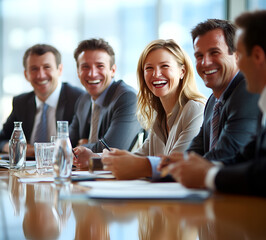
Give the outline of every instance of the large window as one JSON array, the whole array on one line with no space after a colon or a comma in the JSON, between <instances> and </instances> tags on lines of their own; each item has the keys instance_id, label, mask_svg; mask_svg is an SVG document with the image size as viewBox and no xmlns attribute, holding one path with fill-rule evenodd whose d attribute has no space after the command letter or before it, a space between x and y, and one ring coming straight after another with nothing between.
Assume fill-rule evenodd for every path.
<instances>
[{"instance_id":1,"label":"large window","mask_svg":"<svg viewBox=\"0 0 266 240\"><path fill-rule=\"evenodd\" d=\"M224 0L127 0L29 0L0 0L2 12L2 21L0 26L2 47L1 48L0 82L1 100L0 123L4 122L11 110L11 101L13 96L32 89L30 85L24 78L22 63L22 59L25 49L37 43L46 43L54 45L62 54L64 67L62 81L67 81L74 85L81 86L77 77L73 52L79 41L94 37L101 37L109 41L116 51L116 61L118 68L116 79L122 79L137 89L136 74L136 68L139 55L149 41L159 38L174 38L189 53L194 63L192 44L190 36L190 29L199 22L209 18L224 18L225 14ZM207 97L210 92L203 85L201 80L197 78L200 89Z\"/></svg>"}]
</instances>

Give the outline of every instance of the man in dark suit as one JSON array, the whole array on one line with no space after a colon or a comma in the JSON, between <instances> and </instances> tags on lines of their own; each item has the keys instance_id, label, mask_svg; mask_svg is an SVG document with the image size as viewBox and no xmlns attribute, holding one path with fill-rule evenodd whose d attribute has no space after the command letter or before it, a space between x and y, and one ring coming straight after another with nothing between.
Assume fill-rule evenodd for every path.
<instances>
[{"instance_id":1,"label":"man in dark suit","mask_svg":"<svg viewBox=\"0 0 266 240\"><path fill-rule=\"evenodd\" d=\"M227 20L210 19L199 24L192 30L192 36L194 47L194 53L196 60L196 65L197 71L203 80L206 86L212 89L213 93L208 100L205 108L203 124L198 135L192 141L190 146L187 151L193 151L201 155L205 158L214 161L223 161L224 165L233 163L228 158L232 159L241 147L245 146L250 140L256 131L259 113L257 105L258 95L247 92L245 80L243 75L239 70L237 64L237 59L236 50L234 44L234 39L236 27ZM213 132L212 120L214 112L215 103L220 104L219 115L217 123L217 135L214 141Z\"/></svg>"},{"instance_id":2,"label":"man in dark suit","mask_svg":"<svg viewBox=\"0 0 266 240\"><path fill-rule=\"evenodd\" d=\"M23 58L24 72L25 77L31 84L34 90L31 92L22 94L13 98L13 109L6 122L4 123L3 128L0 133L0 151L4 152L8 152L8 143L14 127L14 121L23 121L22 127L28 144L27 149L27 155L34 155L34 151L33 142L38 141L37 133L40 126L42 111L44 103L48 105L47 114L47 125L45 133L46 134L42 141L50 141L50 136L56 135L56 121L61 120L67 121L71 123L74 113L74 108L78 99L84 92L84 91L67 83L62 83L59 79L62 73L61 55L57 49L52 46L44 44L37 44L28 49L25 53Z\"/></svg>"},{"instance_id":3,"label":"man in dark suit","mask_svg":"<svg viewBox=\"0 0 266 240\"><path fill-rule=\"evenodd\" d=\"M70 138L73 146L80 145L86 146L87 149L78 147L74 150L77 156L80 154L80 150L84 150L91 152L102 152L103 147L99 141L102 137L108 145L112 147L129 150L134 139L141 128L136 116L136 95L135 91L121 80L117 81L113 80L116 70L115 59L115 55L113 50L109 43L102 39L90 39L82 41L74 52L74 56L77 63L77 71L81 82L86 89L88 93L81 98L77 110L70 128ZM94 110L96 108L98 109L96 114ZM95 116L97 116L95 121Z\"/></svg>"},{"instance_id":4,"label":"man in dark suit","mask_svg":"<svg viewBox=\"0 0 266 240\"><path fill-rule=\"evenodd\" d=\"M208 188L230 193L235 193L257 195L266 196L266 127L265 123L266 111L266 33L265 29L266 15L266 10L261 11L249 12L241 14L235 21L239 28L237 32L237 50L239 58L238 63L240 69L245 75L247 79L247 89L251 92L260 94L260 98L258 104L262 113L262 119L258 133L245 147L242 151L240 151L234 159L235 164L224 167L219 167L215 165L194 153L189 154L187 161L180 161L172 167L170 172L175 179L180 181L184 186L195 188Z\"/></svg>"},{"instance_id":5,"label":"man in dark suit","mask_svg":"<svg viewBox=\"0 0 266 240\"><path fill-rule=\"evenodd\" d=\"M212 89L213 93L209 98L206 104L204 112L204 119L200 130L198 134L192 141L186 152L194 152L217 164L229 165L233 163L236 155L240 148L243 148L251 139L256 132L259 114L260 113L257 103L259 95L247 92L245 79L237 65L237 59L236 48L234 44L234 39L236 30L236 26L227 20L209 19L207 21L199 23L192 31L192 35L197 71L207 87ZM171 162L165 157L161 162L158 169L160 170ZM184 158L181 152L179 155L175 154L175 160Z\"/></svg>"}]
</instances>

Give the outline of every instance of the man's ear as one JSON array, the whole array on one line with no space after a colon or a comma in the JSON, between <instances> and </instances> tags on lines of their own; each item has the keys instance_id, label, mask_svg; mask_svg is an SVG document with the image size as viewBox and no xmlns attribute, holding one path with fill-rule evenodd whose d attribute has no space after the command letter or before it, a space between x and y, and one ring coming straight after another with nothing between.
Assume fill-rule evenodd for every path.
<instances>
[{"instance_id":1,"label":"man's ear","mask_svg":"<svg viewBox=\"0 0 266 240\"><path fill-rule=\"evenodd\" d=\"M24 75L26 80L29 81L27 76L27 72L28 71L24 70Z\"/></svg>"},{"instance_id":2,"label":"man's ear","mask_svg":"<svg viewBox=\"0 0 266 240\"><path fill-rule=\"evenodd\" d=\"M63 68L63 64L62 63L58 65L59 75L60 77L62 74Z\"/></svg>"},{"instance_id":3,"label":"man's ear","mask_svg":"<svg viewBox=\"0 0 266 240\"><path fill-rule=\"evenodd\" d=\"M111 66L111 73L112 71L111 75L112 79L115 75L115 73L117 68L116 64L113 64L112 68Z\"/></svg>"},{"instance_id":4,"label":"man's ear","mask_svg":"<svg viewBox=\"0 0 266 240\"><path fill-rule=\"evenodd\" d=\"M251 54L252 58L256 64L261 65L261 64L265 64L266 58L265 53L262 47L261 47L257 45L255 45L252 49Z\"/></svg>"}]
</instances>

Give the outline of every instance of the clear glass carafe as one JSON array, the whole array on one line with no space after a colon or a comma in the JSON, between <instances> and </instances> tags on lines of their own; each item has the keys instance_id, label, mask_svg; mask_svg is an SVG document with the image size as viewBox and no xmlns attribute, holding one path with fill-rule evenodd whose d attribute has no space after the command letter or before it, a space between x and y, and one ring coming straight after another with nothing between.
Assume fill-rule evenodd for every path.
<instances>
[{"instance_id":1,"label":"clear glass carafe","mask_svg":"<svg viewBox=\"0 0 266 240\"><path fill-rule=\"evenodd\" d=\"M66 121L57 121L57 138L55 144L55 148L53 158L53 171L54 175L55 183L59 183L69 182L71 178L72 167L73 161L73 156L71 143L69 137L68 126L68 122Z\"/></svg>"},{"instance_id":2,"label":"clear glass carafe","mask_svg":"<svg viewBox=\"0 0 266 240\"><path fill-rule=\"evenodd\" d=\"M22 169L25 167L26 163L26 156L27 144L26 140L22 127L22 122L14 122L14 128L13 132L9 141L9 155L10 169L18 169L16 170Z\"/></svg>"}]
</instances>

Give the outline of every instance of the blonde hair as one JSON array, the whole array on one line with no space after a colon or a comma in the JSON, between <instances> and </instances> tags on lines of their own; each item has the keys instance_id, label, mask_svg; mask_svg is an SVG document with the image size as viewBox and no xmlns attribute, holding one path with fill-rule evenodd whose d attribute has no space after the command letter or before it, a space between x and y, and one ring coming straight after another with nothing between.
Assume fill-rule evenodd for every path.
<instances>
[{"instance_id":1,"label":"blonde hair","mask_svg":"<svg viewBox=\"0 0 266 240\"><path fill-rule=\"evenodd\" d=\"M184 66L185 72L183 79L180 79L179 86L177 91L177 95L179 91L179 94L177 104L182 108L189 100L193 100L198 101L204 103L205 97L198 91L194 75L193 66L191 61L189 57L186 53L174 40L170 39L167 40L159 39L153 41L147 45L141 54L138 63L137 72L137 76L139 88L138 96L137 115L139 120L143 125L144 129L150 129L154 121L155 112L160 121L165 116L165 112L159 97L155 96L150 90L147 85L144 78L144 67L145 61L147 57L150 52L159 49L164 49L168 51L175 57L177 62L180 66Z\"/></svg>"}]
</instances>

